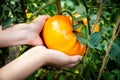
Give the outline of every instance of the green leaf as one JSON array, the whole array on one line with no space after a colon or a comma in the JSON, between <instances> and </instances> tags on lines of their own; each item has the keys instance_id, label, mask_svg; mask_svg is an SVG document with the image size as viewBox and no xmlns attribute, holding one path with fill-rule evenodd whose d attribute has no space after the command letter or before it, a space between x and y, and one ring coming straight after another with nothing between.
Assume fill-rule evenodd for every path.
<instances>
[{"instance_id":1,"label":"green leaf","mask_svg":"<svg viewBox=\"0 0 120 80\"><path fill-rule=\"evenodd\" d=\"M10 17L8 17L2 24L3 29L7 28L12 22L12 18Z\"/></svg>"},{"instance_id":2,"label":"green leaf","mask_svg":"<svg viewBox=\"0 0 120 80\"><path fill-rule=\"evenodd\" d=\"M59 78L59 80L64 80L64 75L62 73Z\"/></svg>"},{"instance_id":3,"label":"green leaf","mask_svg":"<svg viewBox=\"0 0 120 80\"><path fill-rule=\"evenodd\" d=\"M110 72L105 72L103 75L104 80L115 80L115 75Z\"/></svg>"},{"instance_id":4,"label":"green leaf","mask_svg":"<svg viewBox=\"0 0 120 80\"><path fill-rule=\"evenodd\" d=\"M29 80L35 80L36 78L35 77L35 73L31 75L26 79Z\"/></svg>"},{"instance_id":5,"label":"green leaf","mask_svg":"<svg viewBox=\"0 0 120 80\"><path fill-rule=\"evenodd\" d=\"M76 36L79 42L85 45L89 44L88 43L88 39L86 39L82 37L77 34L76 35Z\"/></svg>"},{"instance_id":6,"label":"green leaf","mask_svg":"<svg viewBox=\"0 0 120 80\"><path fill-rule=\"evenodd\" d=\"M120 80L120 74L117 75L117 80Z\"/></svg>"},{"instance_id":7,"label":"green leaf","mask_svg":"<svg viewBox=\"0 0 120 80\"><path fill-rule=\"evenodd\" d=\"M72 0L65 0L65 2L69 9L73 9L74 8L74 4L73 4Z\"/></svg>"},{"instance_id":8,"label":"green leaf","mask_svg":"<svg viewBox=\"0 0 120 80\"><path fill-rule=\"evenodd\" d=\"M111 71L115 74L120 74L120 70L116 69L115 69Z\"/></svg>"},{"instance_id":9,"label":"green leaf","mask_svg":"<svg viewBox=\"0 0 120 80\"><path fill-rule=\"evenodd\" d=\"M90 22L89 20L90 25L93 24L94 24L94 22L97 16L96 14L90 14Z\"/></svg>"},{"instance_id":10,"label":"green leaf","mask_svg":"<svg viewBox=\"0 0 120 80\"><path fill-rule=\"evenodd\" d=\"M86 13L86 11L85 7L81 4L80 6L75 6L76 11L78 11L78 13L82 15Z\"/></svg>"},{"instance_id":11,"label":"green leaf","mask_svg":"<svg viewBox=\"0 0 120 80\"><path fill-rule=\"evenodd\" d=\"M39 69L36 74L35 77L37 77L42 76L43 72L43 69Z\"/></svg>"},{"instance_id":12,"label":"green leaf","mask_svg":"<svg viewBox=\"0 0 120 80\"><path fill-rule=\"evenodd\" d=\"M118 39L116 39L114 43L113 41L112 47L110 51L109 58L110 56L110 59L114 60L120 64L120 38Z\"/></svg>"},{"instance_id":13,"label":"green leaf","mask_svg":"<svg viewBox=\"0 0 120 80\"><path fill-rule=\"evenodd\" d=\"M81 26L83 26L82 23L78 23L78 24L73 26L73 31L77 31L75 30Z\"/></svg>"},{"instance_id":14,"label":"green leaf","mask_svg":"<svg viewBox=\"0 0 120 80\"><path fill-rule=\"evenodd\" d=\"M47 80L53 80L54 72L55 71L51 70L47 73Z\"/></svg>"},{"instance_id":15,"label":"green leaf","mask_svg":"<svg viewBox=\"0 0 120 80\"><path fill-rule=\"evenodd\" d=\"M87 26L83 25L81 31L80 32L82 33L82 37L86 39L87 39L89 34L88 35L88 30Z\"/></svg>"},{"instance_id":16,"label":"green leaf","mask_svg":"<svg viewBox=\"0 0 120 80\"><path fill-rule=\"evenodd\" d=\"M101 36L99 32L97 32L93 33L90 37L90 47L92 48L96 48L99 43L100 45L101 40L102 40Z\"/></svg>"},{"instance_id":17,"label":"green leaf","mask_svg":"<svg viewBox=\"0 0 120 80\"><path fill-rule=\"evenodd\" d=\"M96 48L96 49L100 50L104 50L105 46L104 44L98 44Z\"/></svg>"}]
</instances>

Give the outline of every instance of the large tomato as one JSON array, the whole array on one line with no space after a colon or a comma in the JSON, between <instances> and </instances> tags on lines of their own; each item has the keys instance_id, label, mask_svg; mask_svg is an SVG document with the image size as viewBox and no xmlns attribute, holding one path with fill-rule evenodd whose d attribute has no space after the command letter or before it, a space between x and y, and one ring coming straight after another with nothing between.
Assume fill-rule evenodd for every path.
<instances>
[{"instance_id":1,"label":"large tomato","mask_svg":"<svg viewBox=\"0 0 120 80\"><path fill-rule=\"evenodd\" d=\"M52 17L47 20L44 26L42 36L43 34L43 39L45 43L48 48L58 50L63 52L71 56L74 55L83 55L85 52L86 48L87 47L79 42L78 41L75 34L73 32L72 25L72 21L66 16L60 15L56 15Z\"/></svg>"}]
</instances>

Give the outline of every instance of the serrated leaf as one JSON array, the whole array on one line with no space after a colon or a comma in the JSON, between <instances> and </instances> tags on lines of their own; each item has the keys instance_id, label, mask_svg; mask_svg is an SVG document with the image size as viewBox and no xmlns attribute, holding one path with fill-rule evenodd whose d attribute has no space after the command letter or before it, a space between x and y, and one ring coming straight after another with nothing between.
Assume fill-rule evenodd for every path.
<instances>
[{"instance_id":1,"label":"serrated leaf","mask_svg":"<svg viewBox=\"0 0 120 80\"><path fill-rule=\"evenodd\" d=\"M79 42L85 45L89 44L88 43L88 39L82 38L84 37L79 36L79 34L76 34L76 36Z\"/></svg>"},{"instance_id":2,"label":"serrated leaf","mask_svg":"<svg viewBox=\"0 0 120 80\"><path fill-rule=\"evenodd\" d=\"M116 39L114 43L113 41L112 47L110 51L109 57L111 57L109 58L118 62L120 65L120 39Z\"/></svg>"},{"instance_id":3,"label":"serrated leaf","mask_svg":"<svg viewBox=\"0 0 120 80\"><path fill-rule=\"evenodd\" d=\"M101 36L99 32L97 32L93 33L90 37L90 47L92 48L96 48L99 43L100 45L101 40L102 40Z\"/></svg>"},{"instance_id":4,"label":"serrated leaf","mask_svg":"<svg viewBox=\"0 0 120 80\"><path fill-rule=\"evenodd\" d=\"M84 6L82 5L78 6L75 6L75 8L78 12L80 15L81 13L81 15L86 13L86 10Z\"/></svg>"},{"instance_id":5,"label":"serrated leaf","mask_svg":"<svg viewBox=\"0 0 120 80\"><path fill-rule=\"evenodd\" d=\"M96 14L90 14L90 24L93 24L97 16Z\"/></svg>"},{"instance_id":6,"label":"serrated leaf","mask_svg":"<svg viewBox=\"0 0 120 80\"><path fill-rule=\"evenodd\" d=\"M71 0L67 0L65 1L67 6L69 7L67 8L73 9L74 7L74 5L72 1Z\"/></svg>"},{"instance_id":7,"label":"serrated leaf","mask_svg":"<svg viewBox=\"0 0 120 80\"><path fill-rule=\"evenodd\" d=\"M98 44L96 48L96 49L100 50L104 50L105 45L103 44Z\"/></svg>"}]
</instances>

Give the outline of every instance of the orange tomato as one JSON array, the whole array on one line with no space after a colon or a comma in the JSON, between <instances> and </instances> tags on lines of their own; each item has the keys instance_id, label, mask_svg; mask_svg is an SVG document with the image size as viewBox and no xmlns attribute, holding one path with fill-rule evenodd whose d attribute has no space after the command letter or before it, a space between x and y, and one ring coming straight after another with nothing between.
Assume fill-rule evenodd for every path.
<instances>
[{"instance_id":1,"label":"orange tomato","mask_svg":"<svg viewBox=\"0 0 120 80\"><path fill-rule=\"evenodd\" d=\"M69 17L68 17L61 15L56 15L52 17L47 20L43 28L43 32L42 32L44 43L45 41L45 44L48 48L58 50L63 52L68 55L72 56L73 55L82 55L84 54L86 50L86 46L82 44L79 42L78 41L75 34L73 32L72 26L72 22Z\"/></svg>"}]
</instances>

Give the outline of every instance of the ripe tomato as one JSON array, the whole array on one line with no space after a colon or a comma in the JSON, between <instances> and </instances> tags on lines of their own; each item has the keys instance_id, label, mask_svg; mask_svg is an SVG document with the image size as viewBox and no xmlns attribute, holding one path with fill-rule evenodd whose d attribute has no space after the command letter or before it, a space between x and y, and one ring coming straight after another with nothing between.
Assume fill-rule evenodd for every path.
<instances>
[{"instance_id":1,"label":"ripe tomato","mask_svg":"<svg viewBox=\"0 0 120 80\"><path fill-rule=\"evenodd\" d=\"M79 42L78 41L75 34L73 32L72 26L72 22L69 17L61 15L56 15L52 17L47 20L44 26L42 36L43 34L43 39L45 43L48 48L58 50L63 52L67 54L68 55L72 56L73 55L82 55L84 54L86 50L86 46L82 44Z\"/></svg>"}]
</instances>

